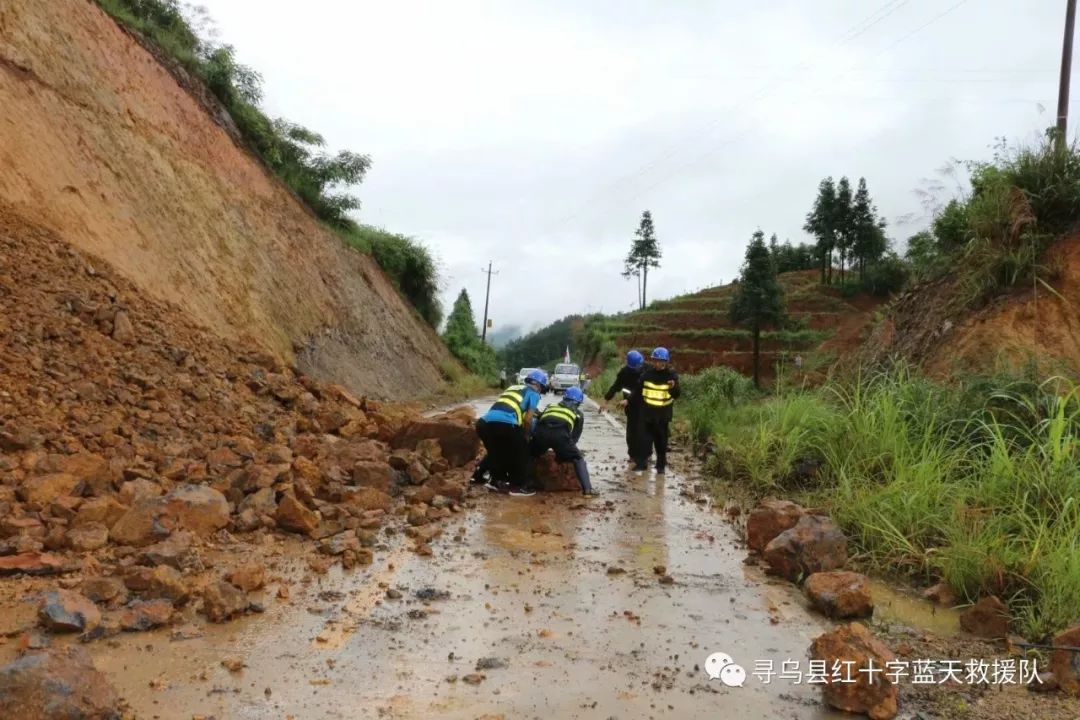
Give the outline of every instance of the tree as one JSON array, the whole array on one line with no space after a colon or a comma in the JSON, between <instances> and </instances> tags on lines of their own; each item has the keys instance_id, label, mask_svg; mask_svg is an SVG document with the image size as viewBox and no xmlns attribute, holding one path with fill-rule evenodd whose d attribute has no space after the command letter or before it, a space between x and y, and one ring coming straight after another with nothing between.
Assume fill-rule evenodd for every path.
<instances>
[{"instance_id":1,"label":"tree","mask_svg":"<svg viewBox=\"0 0 1080 720\"><path fill-rule=\"evenodd\" d=\"M879 261L888 249L888 242L884 232L885 222L877 217L877 209L872 205L865 178L860 178L857 190L855 194L852 209L852 229L853 233L852 254L853 268L857 263L860 280L865 280L868 266Z\"/></svg>"},{"instance_id":2,"label":"tree","mask_svg":"<svg viewBox=\"0 0 1080 720\"><path fill-rule=\"evenodd\" d=\"M818 195L810 212L807 217L804 229L817 239L816 249L821 275L822 284L831 283L831 257L836 244L836 229L835 222L837 199L836 187L832 178L828 177L820 182Z\"/></svg>"},{"instance_id":3,"label":"tree","mask_svg":"<svg viewBox=\"0 0 1080 720\"><path fill-rule=\"evenodd\" d=\"M480 339L468 292L463 289L455 301L442 336L447 347L469 370L478 375L493 376L496 370L496 357L494 349L484 344Z\"/></svg>"},{"instance_id":4,"label":"tree","mask_svg":"<svg viewBox=\"0 0 1080 720\"><path fill-rule=\"evenodd\" d=\"M647 281L649 268L659 268L659 261L662 256L650 211L646 210L643 214L638 228L632 241L631 248L624 262L623 277L628 278L637 276L640 280L639 308L644 309L647 303Z\"/></svg>"},{"instance_id":5,"label":"tree","mask_svg":"<svg viewBox=\"0 0 1080 720\"><path fill-rule=\"evenodd\" d=\"M754 233L746 251L745 259L730 307L730 318L733 323L747 327L752 331L754 378L755 387L760 387L760 334L763 326L780 324L785 316L783 294L777 281L774 267L764 240L764 233L760 230Z\"/></svg>"},{"instance_id":6,"label":"tree","mask_svg":"<svg viewBox=\"0 0 1080 720\"><path fill-rule=\"evenodd\" d=\"M840 284L844 285L846 264L849 252L854 242L854 222L853 199L850 183L846 175L838 182L833 218L833 226L835 230L836 248L839 254L840 268Z\"/></svg>"}]
</instances>

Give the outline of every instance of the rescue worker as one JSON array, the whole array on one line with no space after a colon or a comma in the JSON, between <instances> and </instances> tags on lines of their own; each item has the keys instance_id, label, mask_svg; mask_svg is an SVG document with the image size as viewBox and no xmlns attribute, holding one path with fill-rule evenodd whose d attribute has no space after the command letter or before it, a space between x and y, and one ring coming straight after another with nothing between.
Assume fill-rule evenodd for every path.
<instances>
[{"instance_id":1,"label":"rescue worker","mask_svg":"<svg viewBox=\"0 0 1080 720\"><path fill-rule=\"evenodd\" d=\"M490 489L518 496L536 494L526 488L528 469L528 433L542 395L547 391L548 377L542 370L534 370L526 376L525 385L515 385L505 390L491 407L488 412L477 421L476 430L488 453L478 466L472 478L474 483L483 482L485 473L491 474L487 485Z\"/></svg>"},{"instance_id":2,"label":"rescue worker","mask_svg":"<svg viewBox=\"0 0 1080 720\"><path fill-rule=\"evenodd\" d=\"M644 356L638 350L632 350L627 353L625 366L620 369L613 383L604 396L605 400L611 401L617 393L622 395L619 404L623 408L626 415L626 430L625 435L628 457L636 463L639 457L639 446L643 445L641 422L641 398L637 391L644 368Z\"/></svg>"},{"instance_id":3,"label":"rescue worker","mask_svg":"<svg viewBox=\"0 0 1080 720\"><path fill-rule=\"evenodd\" d=\"M656 347L650 355L651 365L642 375L637 392L641 399L643 442L637 458L635 470L642 471L647 469L648 454L654 449L656 454L656 474L663 475L666 471L667 454L669 437L669 427L673 414L673 404L681 392L678 375L669 367L670 353L666 348Z\"/></svg>"},{"instance_id":4,"label":"rescue worker","mask_svg":"<svg viewBox=\"0 0 1080 720\"><path fill-rule=\"evenodd\" d=\"M590 480L586 462L576 443L583 432L584 418L579 406L584 400L584 394L580 388L572 387L566 390L561 403L548 405L539 416L530 443L530 453L534 459L553 449L558 462L572 462L584 496L595 495Z\"/></svg>"}]
</instances>

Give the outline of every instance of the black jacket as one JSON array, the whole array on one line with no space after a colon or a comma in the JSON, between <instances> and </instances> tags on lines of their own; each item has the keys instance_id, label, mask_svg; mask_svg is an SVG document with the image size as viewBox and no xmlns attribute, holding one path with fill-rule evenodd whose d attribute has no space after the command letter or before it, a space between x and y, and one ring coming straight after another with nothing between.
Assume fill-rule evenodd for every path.
<instances>
[{"instance_id":1,"label":"black jacket","mask_svg":"<svg viewBox=\"0 0 1080 720\"><path fill-rule=\"evenodd\" d=\"M550 418L544 418L542 414L537 422L536 427L535 434L543 433L548 434L566 432L569 426L560 419ZM575 407L573 411L575 415L575 421L572 429L570 432L571 439L576 443L579 439L583 431L584 419L583 414L580 409ZM561 403L561 407L567 407Z\"/></svg>"},{"instance_id":2,"label":"black jacket","mask_svg":"<svg viewBox=\"0 0 1080 720\"><path fill-rule=\"evenodd\" d=\"M669 367L663 370L659 370L649 367L641 376L636 388L635 395L642 408L642 415L645 420L654 420L669 422L673 416L673 404L665 407L656 407L644 402L642 394L644 383L665 384L674 380L675 384L670 391L671 396L674 400L680 397L681 391L678 374Z\"/></svg>"},{"instance_id":3,"label":"black jacket","mask_svg":"<svg viewBox=\"0 0 1080 720\"><path fill-rule=\"evenodd\" d=\"M614 382L605 394L605 400L610 400L623 389L629 390L632 394L627 398L630 403L640 404L640 397L636 391L639 386L644 367L634 368L624 365L620 370L617 375Z\"/></svg>"}]
</instances>

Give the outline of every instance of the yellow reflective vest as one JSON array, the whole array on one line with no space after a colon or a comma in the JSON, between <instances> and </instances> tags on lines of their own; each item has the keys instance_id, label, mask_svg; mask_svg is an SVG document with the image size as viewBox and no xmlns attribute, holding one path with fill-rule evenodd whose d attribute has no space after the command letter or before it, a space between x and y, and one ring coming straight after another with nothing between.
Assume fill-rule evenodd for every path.
<instances>
[{"instance_id":1,"label":"yellow reflective vest","mask_svg":"<svg viewBox=\"0 0 1080 720\"><path fill-rule=\"evenodd\" d=\"M523 424L523 409L526 386L522 385L517 385L509 388L503 392L492 406L492 410L497 409L507 411L513 413L516 419L516 424L519 426Z\"/></svg>"},{"instance_id":2,"label":"yellow reflective vest","mask_svg":"<svg viewBox=\"0 0 1080 720\"><path fill-rule=\"evenodd\" d=\"M656 383L645 380L642 385L642 398L645 404L654 407L666 407L672 405L674 401L669 385L666 382L662 383Z\"/></svg>"}]
</instances>

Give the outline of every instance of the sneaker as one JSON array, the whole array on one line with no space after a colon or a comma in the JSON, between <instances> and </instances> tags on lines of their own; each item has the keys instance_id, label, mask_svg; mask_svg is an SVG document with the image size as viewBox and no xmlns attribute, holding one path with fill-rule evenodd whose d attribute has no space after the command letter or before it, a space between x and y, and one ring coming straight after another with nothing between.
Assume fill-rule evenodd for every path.
<instances>
[{"instance_id":1,"label":"sneaker","mask_svg":"<svg viewBox=\"0 0 1080 720\"><path fill-rule=\"evenodd\" d=\"M495 493L501 492L501 489L496 485L494 481L489 481L484 484L485 488L492 492L497 492Z\"/></svg>"},{"instance_id":2,"label":"sneaker","mask_svg":"<svg viewBox=\"0 0 1080 720\"><path fill-rule=\"evenodd\" d=\"M634 468L633 468L635 472L643 472L647 470L648 469L647 465L638 463L640 464L636 464Z\"/></svg>"},{"instance_id":3,"label":"sneaker","mask_svg":"<svg viewBox=\"0 0 1080 720\"><path fill-rule=\"evenodd\" d=\"M483 484L487 484L486 478L482 475L478 476L475 475L471 477L470 483L474 485Z\"/></svg>"},{"instance_id":4,"label":"sneaker","mask_svg":"<svg viewBox=\"0 0 1080 720\"><path fill-rule=\"evenodd\" d=\"M509 495L519 497L524 497L536 495L536 491L528 488L518 487L511 487L509 491Z\"/></svg>"},{"instance_id":5,"label":"sneaker","mask_svg":"<svg viewBox=\"0 0 1080 720\"><path fill-rule=\"evenodd\" d=\"M587 491L583 491L582 496L588 498L596 498L599 494L595 489L591 489Z\"/></svg>"},{"instance_id":6,"label":"sneaker","mask_svg":"<svg viewBox=\"0 0 1080 720\"><path fill-rule=\"evenodd\" d=\"M666 469L664 466L658 466L655 471L657 476L658 475L665 475Z\"/></svg>"}]
</instances>

